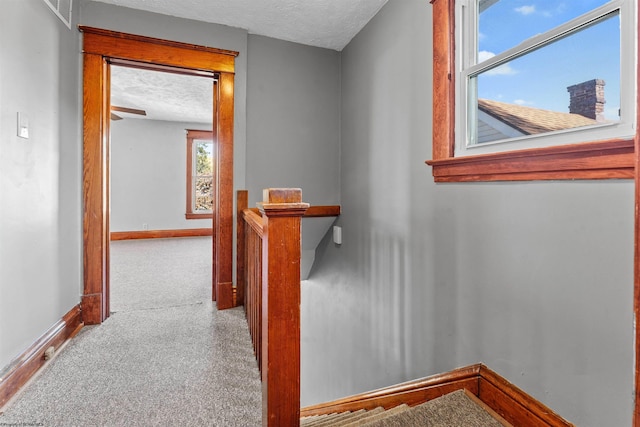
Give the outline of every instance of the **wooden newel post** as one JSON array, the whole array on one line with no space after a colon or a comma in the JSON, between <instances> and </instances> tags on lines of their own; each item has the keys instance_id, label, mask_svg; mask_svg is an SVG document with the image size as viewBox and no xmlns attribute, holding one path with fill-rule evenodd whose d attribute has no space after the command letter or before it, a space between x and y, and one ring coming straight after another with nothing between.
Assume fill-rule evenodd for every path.
<instances>
[{"instance_id":1,"label":"wooden newel post","mask_svg":"<svg viewBox=\"0 0 640 427\"><path fill-rule=\"evenodd\" d=\"M263 256L262 267L263 271L262 294L263 301L262 322L262 378L263 426L280 427L299 426L300 418L300 267L301 245L301 218L310 205L302 202L301 189L264 189L263 194L263 202L257 204L263 219L264 234L263 239Z\"/></svg>"}]
</instances>

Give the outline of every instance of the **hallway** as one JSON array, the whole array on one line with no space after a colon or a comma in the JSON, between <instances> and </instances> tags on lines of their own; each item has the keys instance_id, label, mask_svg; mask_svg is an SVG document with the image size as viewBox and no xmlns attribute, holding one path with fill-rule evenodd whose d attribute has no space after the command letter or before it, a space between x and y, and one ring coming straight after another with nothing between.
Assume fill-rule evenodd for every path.
<instances>
[{"instance_id":1,"label":"hallway","mask_svg":"<svg viewBox=\"0 0 640 427\"><path fill-rule=\"evenodd\" d=\"M261 425L261 384L242 308L218 312L210 300L211 254L211 238L160 239L113 242L111 272L112 300L112 315L103 325L85 327L4 410L0 423L29 423L48 426L131 426L164 425L255 426Z\"/></svg>"}]
</instances>

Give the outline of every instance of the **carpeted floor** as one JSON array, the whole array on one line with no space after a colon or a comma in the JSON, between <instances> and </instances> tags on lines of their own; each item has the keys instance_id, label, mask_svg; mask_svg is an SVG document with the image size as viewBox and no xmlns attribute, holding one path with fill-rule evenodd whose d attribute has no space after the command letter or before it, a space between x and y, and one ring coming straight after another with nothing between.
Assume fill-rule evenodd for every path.
<instances>
[{"instance_id":1,"label":"carpeted floor","mask_svg":"<svg viewBox=\"0 0 640 427\"><path fill-rule=\"evenodd\" d=\"M147 426L151 425L228 426L261 426L261 384L242 308L218 312L210 301L211 253L211 238L186 238L112 242L111 250L112 316L100 326L85 327L75 339L47 365L31 384L3 409L0 424L59 426Z\"/></svg>"},{"instance_id":2,"label":"carpeted floor","mask_svg":"<svg viewBox=\"0 0 640 427\"><path fill-rule=\"evenodd\" d=\"M111 243L110 251L111 261L110 277L111 281L111 311L116 312L184 305L211 300L212 239L208 237L200 238L153 239L141 240L115 241Z\"/></svg>"}]
</instances>

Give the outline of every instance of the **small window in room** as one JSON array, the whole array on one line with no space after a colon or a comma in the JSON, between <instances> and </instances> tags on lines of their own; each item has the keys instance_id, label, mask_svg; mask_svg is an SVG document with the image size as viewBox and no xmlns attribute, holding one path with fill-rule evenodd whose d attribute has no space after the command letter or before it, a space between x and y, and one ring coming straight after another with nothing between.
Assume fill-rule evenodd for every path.
<instances>
[{"instance_id":1,"label":"small window in room","mask_svg":"<svg viewBox=\"0 0 640 427\"><path fill-rule=\"evenodd\" d=\"M521 165L530 150L548 149L538 158L546 162L557 147L571 147L572 152L589 149L573 147L582 144L624 141L621 145L609 144L607 148L618 149L624 146L627 153L635 133L636 93L636 6L634 0L594 0L574 2L551 0L432 0L434 8L434 159L428 163L434 166L434 176L457 174L441 180L511 180L520 172L520 179L545 179L627 177L630 168L614 166L615 174L603 173L599 176L580 176L581 162L557 165L565 176L551 176L549 165L535 165L527 159L527 178L515 166L505 169L500 166L507 153L517 153ZM462 172L454 159L483 156L483 163L490 159L495 169L477 170L470 159ZM538 171L545 171L544 176L530 175ZM597 155L595 147L587 157ZM446 159L447 168L440 167Z\"/></svg>"},{"instance_id":2,"label":"small window in room","mask_svg":"<svg viewBox=\"0 0 640 427\"><path fill-rule=\"evenodd\" d=\"M463 15L463 28L474 28L466 42L462 39L464 59L460 82L460 139L457 146L459 155L555 145L633 135L633 90L628 89L632 81L633 55L621 59L621 31L633 32L621 22L625 1L596 0L584 2L482 0L476 0Z\"/></svg>"},{"instance_id":3,"label":"small window in room","mask_svg":"<svg viewBox=\"0 0 640 427\"><path fill-rule=\"evenodd\" d=\"M215 165L214 158L215 152L214 148L213 135L212 131L192 130L187 130L187 206L186 219L193 219L212 218L213 208Z\"/></svg>"}]
</instances>

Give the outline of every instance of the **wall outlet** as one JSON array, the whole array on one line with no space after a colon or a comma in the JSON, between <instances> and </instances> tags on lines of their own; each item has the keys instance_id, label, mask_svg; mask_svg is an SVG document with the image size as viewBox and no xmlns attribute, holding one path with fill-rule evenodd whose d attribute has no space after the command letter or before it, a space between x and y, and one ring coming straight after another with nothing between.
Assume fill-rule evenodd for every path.
<instances>
[{"instance_id":1,"label":"wall outlet","mask_svg":"<svg viewBox=\"0 0 640 427\"><path fill-rule=\"evenodd\" d=\"M29 137L29 121L28 117L25 113L19 112L17 114L17 136L21 138L28 139Z\"/></svg>"},{"instance_id":2,"label":"wall outlet","mask_svg":"<svg viewBox=\"0 0 640 427\"><path fill-rule=\"evenodd\" d=\"M148 230L148 225L147 223L143 223L142 225L142 229L144 230Z\"/></svg>"},{"instance_id":3,"label":"wall outlet","mask_svg":"<svg viewBox=\"0 0 640 427\"><path fill-rule=\"evenodd\" d=\"M341 245L342 243L342 228L339 226L334 226L333 229L333 242L338 245Z\"/></svg>"}]
</instances>

